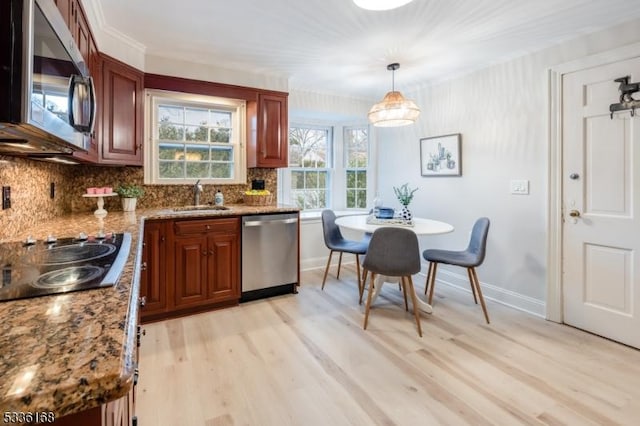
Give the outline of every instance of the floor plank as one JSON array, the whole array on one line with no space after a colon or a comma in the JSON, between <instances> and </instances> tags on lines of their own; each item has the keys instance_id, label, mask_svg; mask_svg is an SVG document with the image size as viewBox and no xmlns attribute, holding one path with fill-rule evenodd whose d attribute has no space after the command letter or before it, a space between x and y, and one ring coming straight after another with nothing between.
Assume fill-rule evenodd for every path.
<instances>
[{"instance_id":1,"label":"floor plank","mask_svg":"<svg viewBox=\"0 0 640 426\"><path fill-rule=\"evenodd\" d=\"M640 415L640 351L607 340L570 327L556 324L489 302L491 325L485 324L481 309L469 294L443 286L436 288L433 315L421 314L424 336L419 338L412 313L404 310L402 294L396 286L386 286L371 311L368 330L362 330L364 306L359 304L354 267L345 265L339 281L330 273L324 291L320 289L323 270L303 272L300 293L245 303L236 307L147 325L140 352L140 376L136 409L140 426L157 425L213 426L232 425L570 425L607 424L635 425ZM419 292L424 280L416 279Z\"/></svg>"}]
</instances>

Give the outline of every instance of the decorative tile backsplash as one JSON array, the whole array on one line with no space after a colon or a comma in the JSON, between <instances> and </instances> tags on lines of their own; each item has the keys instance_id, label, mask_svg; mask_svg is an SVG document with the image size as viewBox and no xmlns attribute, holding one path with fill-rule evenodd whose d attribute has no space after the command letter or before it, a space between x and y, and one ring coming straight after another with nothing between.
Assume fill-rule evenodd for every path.
<instances>
[{"instance_id":1,"label":"decorative tile backsplash","mask_svg":"<svg viewBox=\"0 0 640 426\"><path fill-rule=\"evenodd\" d=\"M193 189L191 185L143 185L143 169L139 167L102 167L86 165L71 166L14 157L0 156L0 185L11 187L12 205L10 209L0 211L0 239L19 233L24 233L24 229L42 221L67 213L92 212L97 208L95 198L86 198L82 197L88 187L110 187L117 188L120 184L133 183L143 186L146 194L137 201L138 208L159 208L193 204ZM265 189L270 190L275 196L277 188L277 171L273 169L247 169L247 183L243 185L204 185L204 190L200 198L202 204L213 203L215 193L219 188L224 195L225 204L241 203L244 191L249 190L251 179L265 179ZM123 210L119 196L105 197L105 209L113 211ZM52 181L55 185L55 197L50 199L50 188Z\"/></svg>"}]
</instances>

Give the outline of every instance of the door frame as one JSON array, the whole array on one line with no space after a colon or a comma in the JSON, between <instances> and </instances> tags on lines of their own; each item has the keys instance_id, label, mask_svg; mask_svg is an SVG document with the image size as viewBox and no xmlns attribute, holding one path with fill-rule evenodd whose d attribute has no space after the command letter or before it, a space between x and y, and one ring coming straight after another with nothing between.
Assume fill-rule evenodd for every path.
<instances>
[{"instance_id":1,"label":"door frame","mask_svg":"<svg viewBox=\"0 0 640 426\"><path fill-rule=\"evenodd\" d=\"M562 78L565 74L624 60L640 57L640 42L635 42L624 46L575 60L552 67L548 71L548 148L548 195L547 228L547 270L546 319L552 321L560 323L564 322L563 313L562 287L562 237L563 223L562 200L562 152L563 148L562 131ZM614 104L616 99L611 99Z\"/></svg>"}]
</instances>

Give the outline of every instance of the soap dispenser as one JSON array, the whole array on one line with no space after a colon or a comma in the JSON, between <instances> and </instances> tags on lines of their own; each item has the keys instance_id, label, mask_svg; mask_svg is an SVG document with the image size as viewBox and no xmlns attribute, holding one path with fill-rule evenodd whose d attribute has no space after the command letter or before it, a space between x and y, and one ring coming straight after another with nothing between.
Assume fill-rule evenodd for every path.
<instances>
[{"instance_id":1,"label":"soap dispenser","mask_svg":"<svg viewBox=\"0 0 640 426\"><path fill-rule=\"evenodd\" d=\"M220 189L218 189L214 197L214 204L217 206L223 206L224 202L224 197Z\"/></svg>"}]
</instances>

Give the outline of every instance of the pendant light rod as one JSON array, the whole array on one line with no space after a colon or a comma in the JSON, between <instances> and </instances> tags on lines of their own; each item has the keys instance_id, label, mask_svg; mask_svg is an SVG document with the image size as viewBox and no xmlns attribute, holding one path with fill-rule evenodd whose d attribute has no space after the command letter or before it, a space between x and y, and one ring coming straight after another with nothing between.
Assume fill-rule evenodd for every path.
<instances>
[{"instance_id":1,"label":"pendant light rod","mask_svg":"<svg viewBox=\"0 0 640 426\"><path fill-rule=\"evenodd\" d=\"M393 71L392 72L392 91L395 91L395 70L399 69L400 68L400 64L398 63L394 63L387 65L387 70Z\"/></svg>"}]
</instances>

